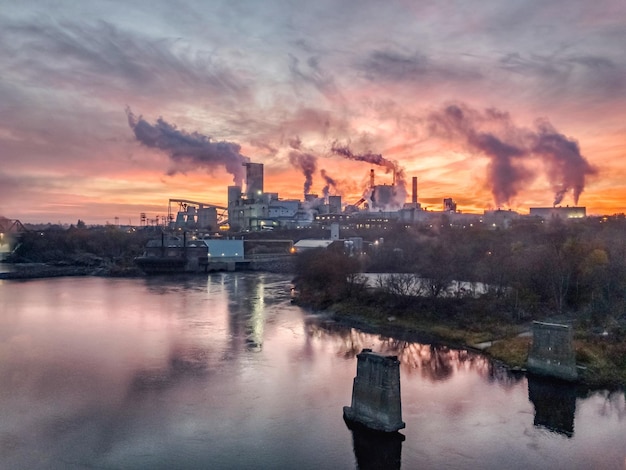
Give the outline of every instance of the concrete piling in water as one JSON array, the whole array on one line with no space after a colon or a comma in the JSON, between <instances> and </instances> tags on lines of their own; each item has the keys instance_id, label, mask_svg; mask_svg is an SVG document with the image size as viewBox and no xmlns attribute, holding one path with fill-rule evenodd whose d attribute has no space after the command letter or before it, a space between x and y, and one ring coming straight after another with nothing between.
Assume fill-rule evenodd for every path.
<instances>
[{"instance_id":1,"label":"concrete piling in water","mask_svg":"<svg viewBox=\"0 0 626 470\"><path fill-rule=\"evenodd\" d=\"M570 326L559 324L540 322L533 322L533 337L532 344L527 362L527 368L530 373L571 381L577 380L578 376L576 366L572 330Z\"/></svg>"},{"instance_id":2,"label":"concrete piling in water","mask_svg":"<svg viewBox=\"0 0 626 470\"><path fill-rule=\"evenodd\" d=\"M388 432L395 432L405 427L405 423L402 421L400 387L399 361L396 356L385 356L375 353L370 349L364 349L357 357L357 374L354 379L351 406L343 408L345 420L358 423L372 430Z\"/></svg>"}]
</instances>

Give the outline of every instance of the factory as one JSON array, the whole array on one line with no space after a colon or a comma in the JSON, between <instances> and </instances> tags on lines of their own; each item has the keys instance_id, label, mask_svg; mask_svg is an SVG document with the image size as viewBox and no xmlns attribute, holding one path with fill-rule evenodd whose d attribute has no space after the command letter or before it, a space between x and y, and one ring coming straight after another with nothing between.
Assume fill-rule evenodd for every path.
<instances>
[{"instance_id":1,"label":"factory","mask_svg":"<svg viewBox=\"0 0 626 470\"><path fill-rule=\"evenodd\" d=\"M383 229L400 224L407 226L418 224L427 224L431 226L440 226L444 224L460 227L467 227L479 224L492 228L509 228L514 221L523 216L513 210L485 210L483 214L463 213L457 209L457 204L451 197L443 198L441 210L424 210L418 200L418 177L411 178L410 202L406 202L407 196L404 181L399 179L394 170L392 184L376 184L374 168L369 171L369 183L362 196L355 204L344 204L340 195L329 195L326 187L322 198L312 193L305 194L303 200L293 199L281 199L277 193L264 191L264 164L245 162L245 189L241 186L227 186L228 201L226 206L183 199L169 199L168 220L171 229L202 230L208 233L223 231L237 232L266 231L283 228L298 229L313 227L329 229L334 223L342 229ZM544 220L586 218L586 207L537 207L530 209L530 216Z\"/></svg>"}]
</instances>

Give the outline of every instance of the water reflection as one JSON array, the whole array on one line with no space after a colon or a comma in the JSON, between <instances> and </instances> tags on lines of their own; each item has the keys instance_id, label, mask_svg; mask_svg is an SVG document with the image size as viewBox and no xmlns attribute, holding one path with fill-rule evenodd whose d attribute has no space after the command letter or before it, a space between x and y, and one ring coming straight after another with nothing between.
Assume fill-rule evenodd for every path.
<instances>
[{"instance_id":1,"label":"water reflection","mask_svg":"<svg viewBox=\"0 0 626 470\"><path fill-rule=\"evenodd\" d=\"M353 449L356 460L358 470L374 470L387 469L392 470L401 468L402 443L405 439L404 435L398 432L388 433L372 431L355 423L350 422L346 422L346 425L352 434L353 442Z\"/></svg>"},{"instance_id":2,"label":"water reflection","mask_svg":"<svg viewBox=\"0 0 626 470\"><path fill-rule=\"evenodd\" d=\"M140 369L136 371L130 385L131 394L139 392L162 390L170 387L185 380L205 376L208 372L208 365L210 357L210 350L200 347L192 347L188 348L180 347L175 347L171 352L165 368L147 369Z\"/></svg>"},{"instance_id":3,"label":"water reflection","mask_svg":"<svg viewBox=\"0 0 626 470\"><path fill-rule=\"evenodd\" d=\"M330 321L318 321L314 318L309 318L305 323L306 332L309 337L322 339L328 342L339 338L336 355L346 358L353 358L365 348L369 348L376 352L386 355L394 355L398 357L402 373L406 375L412 375L416 373L431 382L439 382L448 380L461 371L466 372L471 371L490 381L495 381L506 386L512 386L522 380L522 376L510 373L507 369L491 362L486 356L471 351L455 349L439 344L426 344L371 334Z\"/></svg>"},{"instance_id":4,"label":"water reflection","mask_svg":"<svg viewBox=\"0 0 626 470\"><path fill-rule=\"evenodd\" d=\"M411 337L391 338L330 324L318 315L309 315L289 302L289 276L242 273L228 273L188 278L136 279L68 278L0 283L0 468L324 468L400 468L450 468L624 468L623 430L626 423L626 395L600 391L568 400L525 383L525 376L512 376L476 353L410 341ZM364 348L400 358L406 441L390 441L345 427L341 411L351 394L355 356ZM552 416L560 405L568 412L568 419Z\"/></svg>"},{"instance_id":5,"label":"water reflection","mask_svg":"<svg viewBox=\"0 0 626 470\"><path fill-rule=\"evenodd\" d=\"M535 409L534 426L542 428L571 438L574 433L574 419L576 407L576 387L572 384L557 382L531 375L528 378L528 393L529 399L533 404Z\"/></svg>"}]
</instances>

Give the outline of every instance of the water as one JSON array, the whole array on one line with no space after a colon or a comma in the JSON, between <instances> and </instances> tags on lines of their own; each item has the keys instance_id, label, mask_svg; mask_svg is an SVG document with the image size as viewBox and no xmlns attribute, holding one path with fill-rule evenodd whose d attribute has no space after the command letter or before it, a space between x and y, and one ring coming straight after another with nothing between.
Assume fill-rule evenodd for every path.
<instances>
[{"instance_id":1,"label":"water","mask_svg":"<svg viewBox=\"0 0 626 470\"><path fill-rule=\"evenodd\" d=\"M249 273L230 273L196 277L132 279L75 278L0 282L0 468L100 468L325 469L380 468L382 460L391 468L477 468L626 469L626 406L624 394L600 391L580 396L573 390L509 375L474 353L399 341L335 326L290 304L287 276ZM357 354L363 347L399 355L405 441L388 441L349 431L342 418L342 407L350 404Z\"/></svg>"}]
</instances>

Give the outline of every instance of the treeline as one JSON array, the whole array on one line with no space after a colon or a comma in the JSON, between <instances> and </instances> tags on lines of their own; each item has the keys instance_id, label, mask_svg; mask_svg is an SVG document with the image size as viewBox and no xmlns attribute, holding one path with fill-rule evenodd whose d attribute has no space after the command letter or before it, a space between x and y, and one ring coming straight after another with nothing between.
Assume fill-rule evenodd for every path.
<instances>
[{"instance_id":1,"label":"treeline","mask_svg":"<svg viewBox=\"0 0 626 470\"><path fill-rule=\"evenodd\" d=\"M595 325L610 327L623 320L626 306L626 221L622 216L563 222L519 221L507 230L492 230L482 227L456 228L444 223L434 227L409 228L399 227L381 233L383 239L373 245L366 255L358 258L346 257L341 250L308 253L299 259L297 270L301 296L322 306L352 296L365 296L364 281L358 272L398 273L378 280L378 300L382 296L396 308L401 308L420 299L452 299L481 297L483 304L489 302L521 321L559 314L574 313Z\"/></svg>"},{"instance_id":2,"label":"treeline","mask_svg":"<svg viewBox=\"0 0 626 470\"><path fill-rule=\"evenodd\" d=\"M76 226L71 226L67 229L55 226L42 230L31 230L21 233L15 249L7 261L18 263L44 263L61 265L90 266L114 265L121 269L133 267L133 259L141 254L148 239L154 238L155 234L150 230L125 230L113 225L87 228L80 220Z\"/></svg>"}]
</instances>

